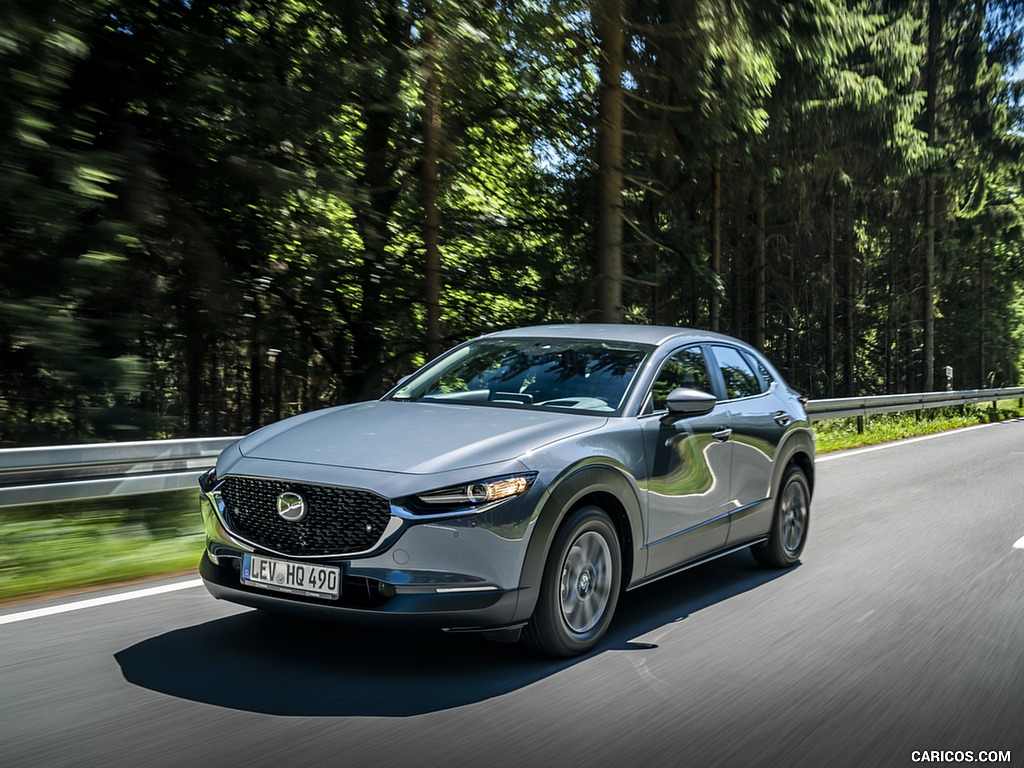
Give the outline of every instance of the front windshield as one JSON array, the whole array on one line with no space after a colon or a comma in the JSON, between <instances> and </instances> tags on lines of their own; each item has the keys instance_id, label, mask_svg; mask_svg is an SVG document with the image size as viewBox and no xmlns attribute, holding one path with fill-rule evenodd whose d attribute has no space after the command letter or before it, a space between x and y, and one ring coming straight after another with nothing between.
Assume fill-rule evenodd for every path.
<instances>
[{"instance_id":1,"label":"front windshield","mask_svg":"<svg viewBox=\"0 0 1024 768\"><path fill-rule=\"evenodd\" d=\"M650 349L643 345L594 341L521 339L501 338L474 341L457 349L407 381L392 397L397 400L455 401L459 402L602 412L614 412L619 409L631 382Z\"/></svg>"}]
</instances>

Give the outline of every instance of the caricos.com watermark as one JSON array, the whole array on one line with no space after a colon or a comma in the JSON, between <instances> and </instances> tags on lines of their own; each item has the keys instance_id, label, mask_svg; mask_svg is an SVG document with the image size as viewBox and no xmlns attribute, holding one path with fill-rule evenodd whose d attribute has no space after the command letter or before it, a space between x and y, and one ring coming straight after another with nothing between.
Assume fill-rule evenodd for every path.
<instances>
[{"instance_id":1,"label":"caricos.com watermark","mask_svg":"<svg viewBox=\"0 0 1024 768\"><path fill-rule=\"evenodd\" d=\"M911 753L911 761L917 763L1011 763L1011 751L975 751L953 750L916 750Z\"/></svg>"}]
</instances>

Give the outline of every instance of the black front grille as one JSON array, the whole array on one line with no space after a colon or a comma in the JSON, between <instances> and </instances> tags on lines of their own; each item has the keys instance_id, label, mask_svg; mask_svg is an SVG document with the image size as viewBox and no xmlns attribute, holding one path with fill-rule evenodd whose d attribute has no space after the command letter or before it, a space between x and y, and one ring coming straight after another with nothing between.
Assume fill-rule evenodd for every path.
<instances>
[{"instance_id":1,"label":"black front grille","mask_svg":"<svg viewBox=\"0 0 1024 768\"><path fill-rule=\"evenodd\" d=\"M387 499L370 492L351 489L293 483L285 481L228 476L218 489L224 504L224 514L229 528L246 540L272 551L290 555L320 555L353 553L368 550L380 539L390 519L390 504ZM277 497L288 491L301 495L306 503L306 516L296 523L285 520L277 513Z\"/></svg>"}]
</instances>

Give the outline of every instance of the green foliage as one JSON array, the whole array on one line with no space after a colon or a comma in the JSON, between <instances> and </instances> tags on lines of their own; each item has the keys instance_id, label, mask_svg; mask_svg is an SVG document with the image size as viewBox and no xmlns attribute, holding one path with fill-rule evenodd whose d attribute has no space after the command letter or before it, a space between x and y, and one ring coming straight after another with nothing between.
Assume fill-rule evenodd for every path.
<instances>
[{"instance_id":1,"label":"green foliage","mask_svg":"<svg viewBox=\"0 0 1024 768\"><path fill-rule=\"evenodd\" d=\"M0 510L0 601L71 588L79 588L122 580L129 580L195 569L202 551L202 528L195 491L184 491L122 498L113 503L106 501L76 502Z\"/></svg>"},{"instance_id":2,"label":"green foliage","mask_svg":"<svg viewBox=\"0 0 1024 768\"><path fill-rule=\"evenodd\" d=\"M5 211L0 226L0 375L0 439L41 440L69 433L104 437L133 436L142 424L152 424L152 418L132 406L146 372L136 341L131 295L138 281L128 263L136 243L118 208L118 188L124 169L123 158L102 144L98 117L81 99L78 76L91 58L89 14L83 7L57 2L6 4L0 15L0 206Z\"/></svg>"},{"instance_id":3,"label":"green foliage","mask_svg":"<svg viewBox=\"0 0 1024 768\"><path fill-rule=\"evenodd\" d=\"M0 12L0 441L6 444L238 433L292 413L377 395L424 360L426 318L423 157L426 61L436 59L441 130L437 200L442 278L441 329L445 344L516 324L580 320L593 302L598 47L586 0L434 0L435 50L424 46L425 3L390 0L153 3L142 0L11 0ZM957 387L1020 382L1022 249L1020 104L1005 77L1021 63L1021 0L984 3L809 0L783 4L722 0L624 0L624 310L630 321L709 325L712 300L721 303L721 330L759 342L810 395L910 390L922 387L924 187L937 184L935 365L955 367ZM935 142L926 141L927 7L941 13ZM712 221L719 216L720 268L712 269ZM720 206L712 202L712 178L720 180Z\"/></svg>"}]
</instances>

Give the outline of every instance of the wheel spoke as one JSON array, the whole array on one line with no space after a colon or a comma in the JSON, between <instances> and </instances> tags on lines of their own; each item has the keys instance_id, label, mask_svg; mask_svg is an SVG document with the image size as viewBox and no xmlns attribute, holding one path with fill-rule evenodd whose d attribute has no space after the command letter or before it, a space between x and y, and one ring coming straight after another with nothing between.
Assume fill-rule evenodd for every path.
<instances>
[{"instance_id":1,"label":"wheel spoke","mask_svg":"<svg viewBox=\"0 0 1024 768\"><path fill-rule=\"evenodd\" d=\"M596 536L585 535L579 540L578 545L580 549L583 561L589 563L593 563L599 556L602 540Z\"/></svg>"},{"instance_id":2,"label":"wheel spoke","mask_svg":"<svg viewBox=\"0 0 1024 768\"><path fill-rule=\"evenodd\" d=\"M787 520L785 528L784 541L785 547L790 551L794 550L798 540L796 525L792 520Z\"/></svg>"},{"instance_id":3,"label":"wheel spoke","mask_svg":"<svg viewBox=\"0 0 1024 768\"><path fill-rule=\"evenodd\" d=\"M568 616L574 616L578 610L579 605L578 594L574 588L570 588L566 596L562 600L562 612Z\"/></svg>"},{"instance_id":4,"label":"wheel spoke","mask_svg":"<svg viewBox=\"0 0 1024 768\"><path fill-rule=\"evenodd\" d=\"M595 595L591 595L588 599L581 601L577 618L580 624L584 626L589 626L592 619L596 611L597 605Z\"/></svg>"},{"instance_id":5,"label":"wheel spoke","mask_svg":"<svg viewBox=\"0 0 1024 768\"><path fill-rule=\"evenodd\" d=\"M565 556L560 586L561 610L565 622L572 631L579 633L587 632L600 621L609 602L611 590L611 555L607 541L598 532L586 531L577 538Z\"/></svg>"},{"instance_id":6,"label":"wheel spoke","mask_svg":"<svg viewBox=\"0 0 1024 768\"><path fill-rule=\"evenodd\" d=\"M792 554L796 552L802 543L806 524L806 495L802 486L796 482L792 482L786 487L782 508L782 527L781 534L782 542L786 550Z\"/></svg>"}]
</instances>

